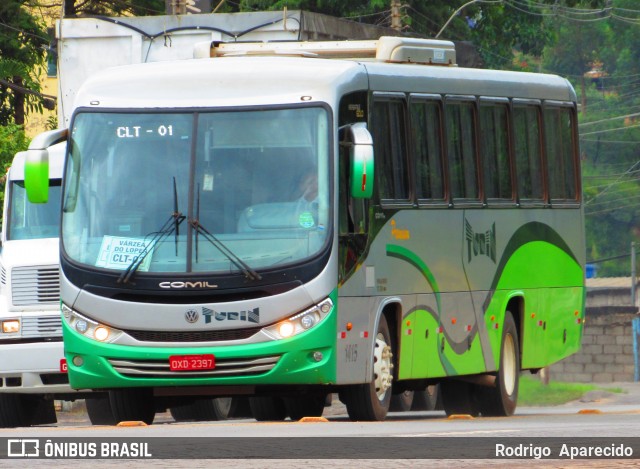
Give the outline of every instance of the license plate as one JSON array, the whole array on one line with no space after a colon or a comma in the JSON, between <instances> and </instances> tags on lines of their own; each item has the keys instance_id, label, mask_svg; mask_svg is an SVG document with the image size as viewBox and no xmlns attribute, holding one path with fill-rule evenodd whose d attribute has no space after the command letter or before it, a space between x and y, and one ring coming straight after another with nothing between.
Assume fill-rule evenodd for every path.
<instances>
[{"instance_id":1,"label":"license plate","mask_svg":"<svg viewBox=\"0 0 640 469\"><path fill-rule=\"evenodd\" d=\"M213 354L203 354L201 355L187 355L169 356L170 371L181 371L204 370L215 369L215 359Z\"/></svg>"}]
</instances>

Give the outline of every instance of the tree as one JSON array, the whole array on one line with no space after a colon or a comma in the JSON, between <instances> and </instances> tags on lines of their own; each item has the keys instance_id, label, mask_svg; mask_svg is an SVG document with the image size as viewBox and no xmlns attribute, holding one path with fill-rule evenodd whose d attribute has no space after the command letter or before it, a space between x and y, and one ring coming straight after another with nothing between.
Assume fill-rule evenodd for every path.
<instances>
[{"instance_id":1,"label":"tree","mask_svg":"<svg viewBox=\"0 0 640 469\"><path fill-rule=\"evenodd\" d=\"M142 16L151 16L165 14L165 0L68 0L64 0L64 10L66 18L83 14L119 16L123 15Z\"/></svg>"},{"instance_id":2,"label":"tree","mask_svg":"<svg viewBox=\"0 0 640 469\"><path fill-rule=\"evenodd\" d=\"M40 67L44 64L45 50L49 42L44 24L29 12L24 6L26 0L4 0L0 5L0 126L12 122L23 125L26 112L42 109L43 99L38 93L40 89L38 79Z\"/></svg>"}]
</instances>

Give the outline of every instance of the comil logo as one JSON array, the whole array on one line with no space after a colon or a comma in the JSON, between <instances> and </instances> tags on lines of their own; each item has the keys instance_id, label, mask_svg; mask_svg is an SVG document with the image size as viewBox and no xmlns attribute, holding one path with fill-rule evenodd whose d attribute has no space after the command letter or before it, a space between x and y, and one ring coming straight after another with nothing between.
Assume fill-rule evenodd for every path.
<instances>
[{"instance_id":1,"label":"comil logo","mask_svg":"<svg viewBox=\"0 0 640 469\"><path fill-rule=\"evenodd\" d=\"M7 456L17 458L36 458L40 456L39 443L39 439L8 439Z\"/></svg>"}]
</instances>

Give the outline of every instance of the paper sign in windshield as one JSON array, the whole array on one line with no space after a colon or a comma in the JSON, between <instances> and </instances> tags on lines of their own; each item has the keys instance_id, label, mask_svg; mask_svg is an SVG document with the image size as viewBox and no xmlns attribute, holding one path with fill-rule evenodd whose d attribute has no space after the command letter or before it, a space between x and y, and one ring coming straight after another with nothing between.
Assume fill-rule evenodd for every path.
<instances>
[{"instance_id":1,"label":"paper sign in windshield","mask_svg":"<svg viewBox=\"0 0 640 469\"><path fill-rule=\"evenodd\" d=\"M132 238L109 236L104 236L97 261L95 266L113 269L123 270L127 269L137 256L143 252L147 245L152 244L152 240L147 240L140 238ZM149 252L137 270L142 271L148 271L153 253ZM153 246L149 248L153 251Z\"/></svg>"}]
</instances>

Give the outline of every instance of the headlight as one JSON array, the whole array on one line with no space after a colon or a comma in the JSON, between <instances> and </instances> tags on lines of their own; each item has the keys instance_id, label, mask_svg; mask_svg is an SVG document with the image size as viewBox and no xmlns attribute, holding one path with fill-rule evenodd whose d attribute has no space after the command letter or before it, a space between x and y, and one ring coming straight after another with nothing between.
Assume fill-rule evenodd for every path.
<instances>
[{"instance_id":1,"label":"headlight","mask_svg":"<svg viewBox=\"0 0 640 469\"><path fill-rule=\"evenodd\" d=\"M83 336L100 342L111 342L121 335L122 331L100 323L85 317L63 304L62 307L62 315L71 328Z\"/></svg>"},{"instance_id":2,"label":"headlight","mask_svg":"<svg viewBox=\"0 0 640 469\"><path fill-rule=\"evenodd\" d=\"M20 320L16 319L12 319L14 320L8 320L2 321L2 332L5 333L16 333L20 332Z\"/></svg>"},{"instance_id":3,"label":"headlight","mask_svg":"<svg viewBox=\"0 0 640 469\"><path fill-rule=\"evenodd\" d=\"M281 339L288 338L306 331L312 328L318 324L331 312L333 305L332 300L328 298L320 303L310 308L287 319L270 326L264 328L263 331L268 335L274 339Z\"/></svg>"}]
</instances>

